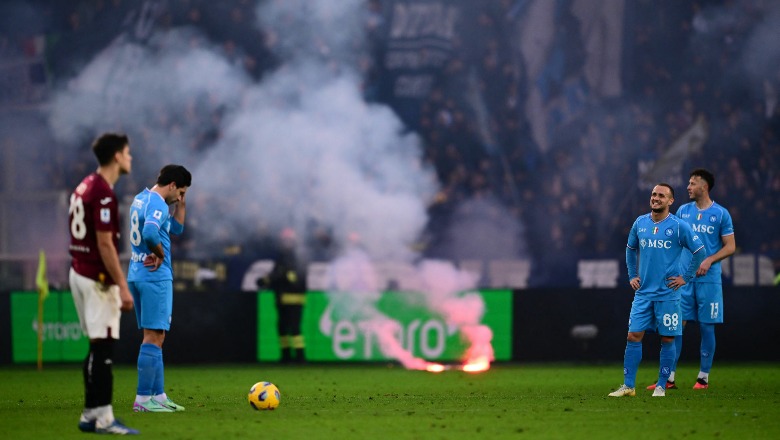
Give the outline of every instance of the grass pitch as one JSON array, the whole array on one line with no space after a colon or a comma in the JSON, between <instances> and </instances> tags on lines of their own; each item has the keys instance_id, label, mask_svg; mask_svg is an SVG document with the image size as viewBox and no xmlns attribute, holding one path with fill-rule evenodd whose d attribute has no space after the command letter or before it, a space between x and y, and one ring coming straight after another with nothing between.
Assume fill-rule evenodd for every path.
<instances>
[{"instance_id":1,"label":"grass pitch","mask_svg":"<svg viewBox=\"0 0 780 440\"><path fill-rule=\"evenodd\" d=\"M666 398L654 398L643 388L656 380L656 366L647 361L639 372L636 398L610 398L606 396L622 382L622 366L527 365L519 364L494 365L489 372L475 374L453 371L434 374L385 365L310 365L289 367L270 364L182 366L166 366L166 385L169 396L186 407L186 412L162 414L135 414L131 409L135 391L136 371L131 365L115 366L114 411L127 425L140 430L142 436L160 439L418 439L626 439L686 439L690 438L753 439L780 439L780 369L777 364L718 364L713 371L710 390L692 391L697 365L682 366L677 373L678 390L668 390ZM0 437L4 439L85 439L95 435L78 432L77 423L83 402L81 371L78 365L47 366L39 373L34 366L0 367ZM254 411L245 399L250 385L265 379L276 384L282 392L281 406L273 411Z\"/></svg>"}]
</instances>

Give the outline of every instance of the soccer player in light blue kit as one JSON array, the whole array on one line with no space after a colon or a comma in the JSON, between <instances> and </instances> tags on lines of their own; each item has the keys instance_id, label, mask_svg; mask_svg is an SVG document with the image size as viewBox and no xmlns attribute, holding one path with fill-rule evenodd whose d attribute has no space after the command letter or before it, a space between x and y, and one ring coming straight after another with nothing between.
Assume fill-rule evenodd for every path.
<instances>
[{"instance_id":1,"label":"soccer player in light blue kit","mask_svg":"<svg viewBox=\"0 0 780 440\"><path fill-rule=\"evenodd\" d=\"M642 356L642 340L647 329L656 330L661 338L660 365L657 386L653 393L654 397L665 397L665 386L675 359L675 336L682 335L682 320L679 288L694 279L696 270L706 255L704 245L688 224L670 213L670 207L674 201L673 187L665 183L659 183L653 188L650 200L651 212L638 217L633 224L628 237L626 252L626 261L630 283L635 292L630 314L624 361L624 384L608 395L612 397L634 396L637 370ZM692 261L681 276L679 268L679 258L685 248L692 253Z\"/></svg>"},{"instance_id":2,"label":"soccer player in light blue kit","mask_svg":"<svg viewBox=\"0 0 780 440\"><path fill-rule=\"evenodd\" d=\"M161 169L155 186L151 189L145 189L134 198L130 211L130 237L132 252L128 273L128 284L136 305L135 311L139 328L143 329L143 340L137 361L138 375L137 393L133 408L134 412L165 412L184 411L184 407L173 402L164 392L164 370L162 348L166 332L170 329L173 294L173 275L170 250L171 246L170 234L179 234L183 233L186 208L185 195L191 183L191 173L180 165L167 165Z\"/></svg>"},{"instance_id":3,"label":"soccer player in light blue kit","mask_svg":"<svg viewBox=\"0 0 780 440\"><path fill-rule=\"evenodd\" d=\"M701 335L700 350L700 371L693 389L706 389L715 350L715 324L723 324L723 298L721 261L734 253L736 249L733 223L729 212L711 199L709 193L714 188L714 174L702 168L691 171L687 189L689 197L692 201L680 207L675 215L690 224L702 240L708 255L700 264L696 272L697 276L693 283L687 284L681 288L681 305L683 316L683 327L690 321L698 321ZM674 374L682 348L682 335L675 337L676 359L666 388L676 388ZM685 267L691 260L690 252L684 251L680 259L681 267Z\"/></svg>"}]
</instances>

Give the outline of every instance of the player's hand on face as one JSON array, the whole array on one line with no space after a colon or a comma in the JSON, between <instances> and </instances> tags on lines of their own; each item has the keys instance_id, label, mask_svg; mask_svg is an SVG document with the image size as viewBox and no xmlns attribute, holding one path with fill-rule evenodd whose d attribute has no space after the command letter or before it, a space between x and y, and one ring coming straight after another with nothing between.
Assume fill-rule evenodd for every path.
<instances>
[{"instance_id":1,"label":"player's hand on face","mask_svg":"<svg viewBox=\"0 0 780 440\"><path fill-rule=\"evenodd\" d=\"M132 311L134 307L134 301L132 296L128 290L120 287L120 296L121 304L120 309L123 311Z\"/></svg>"},{"instance_id":2,"label":"player's hand on face","mask_svg":"<svg viewBox=\"0 0 780 440\"><path fill-rule=\"evenodd\" d=\"M145 258L143 263L145 267L149 268L150 272L156 271L161 265L163 260L158 257L154 254L148 254Z\"/></svg>"}]
</instances>

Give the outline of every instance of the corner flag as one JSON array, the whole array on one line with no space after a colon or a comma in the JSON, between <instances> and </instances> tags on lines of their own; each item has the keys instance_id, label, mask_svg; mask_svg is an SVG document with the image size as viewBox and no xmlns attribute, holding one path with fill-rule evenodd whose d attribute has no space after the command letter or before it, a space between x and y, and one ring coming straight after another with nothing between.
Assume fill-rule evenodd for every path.
<instances>
[{"instance_id":1,"label":"corner flag","mask_svg":"<svg viewBox=\"0 0 780 440\"><path fill-rule=\"evenodd\" d=\"M44 311L43 304L45 300L49 295L49 287L46 271L46 259L44 250L40 250L39 257L39 263L36 278L36 286L39 294L38 301L38 310L37 333L38 344L37 349L37 366L39 371L42 371L43 361L43 335L44 327L43 323L44 319L43 314Z\"/></svg>"},{"instance_id":2,"label":"corner flag","mask_svg":"<svg viewBox=\"0 0 780 440\"><path fill-rule=\"evenodd\" d=\"M36 285L39 295L41 301L45 300L49 295L49 288L47 276L46 258L44 250L41 250L39 254L39 262L36 279Z\"/></svg>"}]
</instances>

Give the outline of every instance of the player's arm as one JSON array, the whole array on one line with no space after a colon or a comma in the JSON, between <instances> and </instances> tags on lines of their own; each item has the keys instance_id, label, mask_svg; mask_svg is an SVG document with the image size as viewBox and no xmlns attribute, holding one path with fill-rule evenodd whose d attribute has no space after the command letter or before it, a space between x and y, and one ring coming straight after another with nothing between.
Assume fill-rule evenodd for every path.
<instances>
[{"instance_id":1,"label":"player's arm","mask_svg":"<svg viewBox=\"0 0 780 440\"><path fill-rule=\"evenodd\" d=\"M669 277L667 286L675 290L684 285L690 282L696 277L698 269L706 257L706 248L699 238L693 232L693 231L687 223L682 223L681 230L683 237L682 246L692 252L691 260L684 274L680 276Z\"/></svg>"},{"instance_id":2,"label":"player's arm","mask_svg":"<svg viewBox=\"0 0 780 440\"><path fill-rule=\"evenodd\" d=\"M641 284L641 281L638 275L637 266L638 257L638 253L637 249L632 248L628 246L626 248L626 262L630 286L635 290L638 290Z\"/></svg>"},{"instance_id":3,"label":"player's arm","mask_svg":"<svg viewBox=\"0 0 780 440\"><path fill-rule=\"evenodd\" d=\"M684 285L690 282L696 277L697 269L706 256L706 252L704 246L701 246L700 248L692 253L692 258L688 267L684 274L667 278L668 281L667 286L675 290Z\"/></svg>"},{"instance_id":4,"label":"player's arm","mask_svg":"<svg viewBox=\"0 0 780 440\"><path fill-rule=\"evenodd\" d=\"M149 267L151 272L157 270L162 264L165 258L165 254L159 232L159 226L152 222L146 222L143 227L142 232L142 239L152 254L148 255L144 260L144 266Z\"/></svg>"},{"instance_id":5,"label":"player's arm","mask_svg":"<svg viewBox=\"0 0 780 440\"><path fill-rule=\"evenodd\" d=\"M626 263L629 283L634 290L638 290L641 285L641 280L638 275L638 244L639 244L637 228L637 219L633 224L628 236L628 239L626 249Z\"/></svg>"},{"instance_id":6,"label":"player's arm","mask_svg":"<svg viewBox=\"0 0 780 440\"><path fill-rule=\"evenodd\" d=\"M120 264L118 253L113 241L113 231L97 231L96 234L98 249L100 255L103 263L110 276L119 287L121 306L122 310L128 311L133 309L133 299L130 293L125 276Z\"/></svg>"},{"instance_id":7,"label":"player's arm","mask_svg":"<svg viewBox=\"0 0 780 440\"><path fill-rule=\"evenodd\" d=\"M703 245L696 250L692 251L692 258L688 267L685 273L682 277L685 283L692 281L696 275L697 269L701 264L704 260L706 256L706 251Z\"/></svg>"},{"instance_id":8,"label":"player's arm","mask_svg":"<svg viewBox=\"0 0 780 440\"><path fill-rule=\"evenodd\" d=\"M719 251L709 256L703 260L696 273L699 276L706 275L712 264L720 261L734 254L736 249L734 233L721 237L722 247Z\"/></svg>"}]
</instances>

